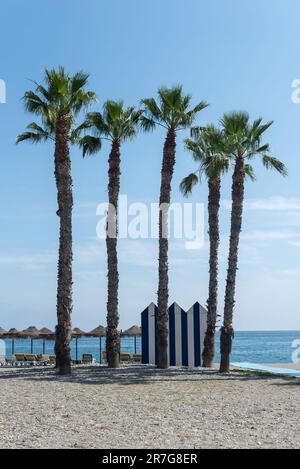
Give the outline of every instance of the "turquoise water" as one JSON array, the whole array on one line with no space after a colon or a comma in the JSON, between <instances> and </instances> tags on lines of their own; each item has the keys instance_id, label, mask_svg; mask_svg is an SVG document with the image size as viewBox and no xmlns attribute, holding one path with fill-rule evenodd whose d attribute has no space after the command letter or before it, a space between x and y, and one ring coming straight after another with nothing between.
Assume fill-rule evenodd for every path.
<instances>
[{"instance_id":1,"label":"turquoise water","mask_svg":"<svg viewBox=\"0 0 300 469\"><path fill-rule=\"evenodd\" d=\"M292 361L291 357L293 350L292 345L293 341L300 338L300 331L282 331L254 332L240 331L235 333L235 337L231 359L236 362L269 363L288 363ZM81 359L83 353L91 353L99 363L99 339L89 338L82 338L78 340L78 359ZM15 340L15 353L30 353L31 349L31 340ZM124 352L134 353L134 338L128 338L124 337L121 341L121 351ZM39 354L43 352L43 341L39 340L33 340L33 353ZM45 354L54 354L54 342L48 340L45 344ZM12 340L5 340L6 344L6 356L10 358L12 350ZM216 343L216 362L219 362L219 334L217 334ZM76 359L76 342L73 338L72 343L72 358ZM137 348L137 353L141 353L141 339L137 338L136 344ZM102 351L105 351L105 337L102 340Z\"/></svg>"},{"instance_id":2,"label":"turquoise water","mask_svg":"<svg viewBox=\"0 0 300 469\"><path fill-rule=\"evenodd\" d=\"M237 331L235 335L231 360L237 362L268 363L291 363L292 359L292 354L295 349L292 347L293 341L300 338L300 331ZM220 360L218 351L219 347L219 335L218 333L216 344L217 355L216 356L216 362Z\"/></svg>"}]
</instances>

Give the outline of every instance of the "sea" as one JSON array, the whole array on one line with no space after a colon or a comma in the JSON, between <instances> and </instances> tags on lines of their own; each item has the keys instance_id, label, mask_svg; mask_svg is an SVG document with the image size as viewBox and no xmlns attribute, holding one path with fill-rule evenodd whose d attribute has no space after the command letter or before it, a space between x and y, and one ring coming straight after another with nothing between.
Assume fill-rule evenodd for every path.
<instances>
[{"instance_id":1,"label":"sea","mask_svg":"<svg viewBox=\"0 0 300 469\"><path fill-rule=\"evenodd\" d=\"M236 331L233 346L231 358L232 362L273 363L291 363L293 355L297 349L300 350L300 331ZM76 340L72 338L71 349L72 360L81 359L83 354L88 353L93 355L95 362L100 362L100 342L98 338L79 338L76 345ZM54 341L47 341L37 340L23 339L16 339L14 342L14 349L15 353L32 353L39 354L43 353L43 346L46 354L54 354ZM121 351L131 353L141 353L141 338L137 337L136 342L133 337L123 337L121 340ZM5 354L8 359L12 354L12 339L5 339ZM216 339L216 351L215 362L218 363L220 359L219 350L220 335L217 332ZM105 352L105 338L101 339L101 350Z\"/></svg>"}]
</instances>

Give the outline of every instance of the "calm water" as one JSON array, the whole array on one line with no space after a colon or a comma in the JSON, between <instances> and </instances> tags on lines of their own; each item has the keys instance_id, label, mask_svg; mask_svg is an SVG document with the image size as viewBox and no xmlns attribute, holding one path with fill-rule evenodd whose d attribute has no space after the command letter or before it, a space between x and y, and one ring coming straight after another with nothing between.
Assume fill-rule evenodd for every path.
<instances>
[{"instance_id":1,"label":"calm water","mask_svg":"<svg viewBox=\"0 0 300 469\"><path fill-rule=\"evenodd\" d=\"M258 363L286 363L291 362L291 355L293 351L292 342L296 339L300 339L300 331L252 332L241 332L236 332L235 337L232 356L232 360L237 362L246 361ZM89 338L82 338L78 340L78 359L81 359L82 353L92 353L98 363L99 360L100 350L99 339ZM30 353L31 347L31 340L15 340L15 353ZM134 353L134 338L122 338L121 343L121 350L124 352ZM39 354L43 352L43 342L40 340L34 340L33 345L33 353ZM45 354L54 354L54 342L48 340L45 344ZM6 346L6 355L10 358L12 351L12 340L5 340ZM76 359L76 341L72 339L72 358ZM219 334L217 334L216 347L217 352L216 361L219 362ZM137 353L141 353L141 339L137 338L136 345L137 349ZM102 340L102 351L105 351L105 337Z\"/></svg>"}]
</instances>

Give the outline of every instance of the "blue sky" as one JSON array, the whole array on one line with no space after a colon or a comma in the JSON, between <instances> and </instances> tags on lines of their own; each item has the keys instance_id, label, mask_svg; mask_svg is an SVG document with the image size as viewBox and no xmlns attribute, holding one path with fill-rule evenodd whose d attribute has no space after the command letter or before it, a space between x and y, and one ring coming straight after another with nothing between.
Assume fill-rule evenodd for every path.
<instances>
[{"instance_id":1,"label":"blue sky","mask_svg":"<svg viewBox=\"0 0 300 469\"><path fill-rule=\"evenodd\" d=\"M9 0L1 3L1 63L0 78L6 81L8 103L0 105L0 221L0 326L24 328L32 323L41 326L55 326L56 275L58 222L56 215L56 197L53 173L53 149L50 144L35 146L14 144L15 138L33 118L23 110L21 97L32 85L30 79L41 81L44 68L63 64L70 73L83 69L91 74L89 86L99 95L99 108L106 99L123 98L126 103L137 105L141 98L154 96L159 86L182 83L185 90L193 95L194 103L205 99L211 106L199 115L199 123L216 122L223 113L236 109L247 110L253 119L261 115L267 120L276 121L266 136L275 155L285 161L290 176L285 180L275 174L265 172L257 163L257 181L246 185L246 202L238 276L235 324L236 329L300 329L300 231L300 198L299 194L300 154L300 105L293 105L291 83L300 76L299 39L299 0L215 0L211 2L200 0L153 0L149 2L137 0L54 0L34 1ZM108 146L104 146L98 157L83 160L78 150L72 149L75 206L74 215L74 324L87 329L105 321L106 289L105 244L96 239L96 205L106 200ZM139 321L139 313L148 302L156 300L157 280L157 242L148 240L125 240L120 242L120 311L122 328ZM161 156L164 134L159 130L150 135L141 135L122 149L122 192L132 201L156 202L158 197ZM170 301L176 301L187 309L196 299L205 304L207 294L207 244L200 251L186 252L184 243L172 242L170 249ZM230 176L224 178L222 196L222 237L220 253L220 312L223 302L229 222ZM183 148L182 141L186 133L178 135L177 162L173 187L173 201L182 201L178 188L180 180L195 167L190 156ZM207 192L204 184L195 190L192 202L206 202Z\"/></svg>"}]
</instances>

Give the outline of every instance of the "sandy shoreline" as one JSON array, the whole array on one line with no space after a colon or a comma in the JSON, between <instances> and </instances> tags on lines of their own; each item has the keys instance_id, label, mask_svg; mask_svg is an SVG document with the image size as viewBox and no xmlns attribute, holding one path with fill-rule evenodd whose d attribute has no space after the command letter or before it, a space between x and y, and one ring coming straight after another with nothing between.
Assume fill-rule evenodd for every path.
<instances>
[{"instance_id":1,"label":"sandy shoreline","mask_svg":"<svg viewBox=\"0 0 300 469\"><path fill-rule=\"evenodd\" d=\"M275 368L279 368L284 369L282 368L293 370L300 370L300 363L297 364L293 363L273 363L271 364L266 364L264 365L270 367Z\"/></svg>"},{"instance_id":2,"label":"sandy shoreline","mask_svg":"<svg viewBox=\"0 0 300 469\"><path fill-rule=\"evenodd\" d=\"M133 366L110 371L103 367L77 367L71 378L58 378L51 369L0 369L0 448L262 448L299 448L300 419L299 380L234 373L224 378L214 371L172 369L164 372L148 367Z\"/></svg>"}]
</instances>

